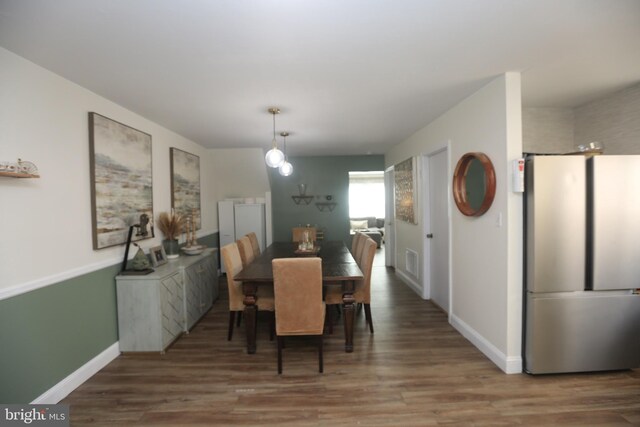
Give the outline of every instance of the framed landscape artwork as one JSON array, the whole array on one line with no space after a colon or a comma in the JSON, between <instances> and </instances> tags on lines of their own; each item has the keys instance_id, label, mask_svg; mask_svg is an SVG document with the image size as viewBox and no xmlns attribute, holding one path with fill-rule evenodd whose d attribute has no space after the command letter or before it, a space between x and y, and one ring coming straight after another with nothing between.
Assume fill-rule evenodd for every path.
<instances>
[{"instance_id":1,"label":"framed landscape artwork","mask_svg":"<svg viewBox=\"0 0 640 427\"><path fill-rule=\"evenodd\" d=\"M135 230L132 241L153 237L153 228L148 219L153 217L152 176L152 146L151 135L117 122L94 112L89 112L90 163L93 249L100 249L125 243L130 226L141 223Z\"/></svg>"},{"instance_id":2,"label":"framed landscape artwork","mask_svg":"<svg viewBox=\"0 0 640 427\"><path fill-rule=\"evenodd\" d=\"M397 219L413 224L417 224L414 212L414 169L413 158L410 158L400 163L395 165L394 169L395 181L395 211Z\"/></svg>"},{"instance_id":3,"label":"framed landscape artwork","mask_svg":"<svg viewBox=\"0 0 640 427\"><path fill-rule=\"evenodd\" d=\"M193 219L196 230L201 228L201 211L200 188L200 168L199 157L176 148L170 148L171 166L171 204L176 213L181 215L186 218L193 214Z\"/></svg>"}]
</instances>

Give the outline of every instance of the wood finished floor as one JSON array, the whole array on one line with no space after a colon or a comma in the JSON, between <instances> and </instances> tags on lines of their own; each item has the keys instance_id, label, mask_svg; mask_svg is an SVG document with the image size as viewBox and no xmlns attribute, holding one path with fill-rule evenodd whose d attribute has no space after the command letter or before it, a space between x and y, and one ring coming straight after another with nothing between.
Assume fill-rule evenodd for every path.
<instances>
[{"instance_id":1,"label":"wood finished floor","mask_svg":"<svg viewBox=\"0 0 640 427\"><path fill-rule=\"evenodd\" d=\"M231 425L364 425L422 426L433 425L640 425L640 370L606 373L550 376L506 375L449 325L444 314L429 302L421 300L386 268L378 253L372 283L372 309L376 335L368 334L362 313L356 320L355 351L349 355L343 351L343 331L341 321L332 336L325 336L325 374L317 373L317 355L311 341L288 341L284 354L284 373L279 377L276 372L276 343L269 341L268 322L260 317L257 355L246 355L243 327L236 331L232 342L226 342L228 307L225 286L221 286L222 296L189 335L182 336L166 354L122 355L60 402L70 405L71 425Z\"/></svg>"}]
</instances>

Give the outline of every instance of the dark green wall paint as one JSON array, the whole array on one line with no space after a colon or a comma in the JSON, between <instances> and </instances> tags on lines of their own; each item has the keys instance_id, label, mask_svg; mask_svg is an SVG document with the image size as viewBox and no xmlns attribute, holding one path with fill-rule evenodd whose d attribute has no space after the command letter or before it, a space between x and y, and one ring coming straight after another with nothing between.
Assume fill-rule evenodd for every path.
<instances>
[{"instance_id":1,"label":"dark green wall paint","mask_svg":"<svg viewBox=\"0 0 640 427\"><path fill-rule=\"evenodd\" d=\"M294 167L294 173L288 177L281 177L276 169L269 169L270 176L272 199L273 225L274 241L286 241L291 240L291 228L303 224L314 224L325 230L325 240L341 240L350 245L349 227L348 186L349 188L348 171L384 171L384 156L329 156L327 157L291 157L290 161ZM291 196L300 194L297 185L301 183L307 184L306 194L317 197L308 205L296 205ZM332 201L338 204L332 212L321 212L314 203L319 202L326 202L326 195L332 196Z\"/></svg>"},{"instance_id":2,"label":"dark green wall paint","mask_svg":"<svg viewBox=\"0 0 640 427\"><path fill-rule=\"evenodd\" d=\"M36 290L0 301L0 403L29 403L45 392L113 344L118 340L115 277L119 272L121 264L115 265ZM200 243L216 247L219 236L215 233L198 239Z\"/></svg>"}]
</instances>

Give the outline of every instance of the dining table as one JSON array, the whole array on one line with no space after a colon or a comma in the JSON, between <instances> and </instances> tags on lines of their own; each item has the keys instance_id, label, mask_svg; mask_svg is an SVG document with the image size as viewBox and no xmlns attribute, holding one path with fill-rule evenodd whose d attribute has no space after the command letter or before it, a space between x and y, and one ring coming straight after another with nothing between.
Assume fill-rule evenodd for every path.
<instances>
[{"instance_id":1,"label":"dining table","mask_svg":"<svg viewBox=\"0 0 640 427\"><path fill-rule=\"evenodd\" d=\"M269 246L258 256L235 276L234 280L242 282L242 289L244 297L244 313L247 344L247 351L250 355L256 352L256 319L259 303L258 288L268 286L273 287L273 279L272 260L278 258L294 258L304 256L319 256L322 260L323 287L336 286L341 286L342 290L345 343L345 352L353 352L353 335L355 312L355 300L353 296L356 281L363 279L363 274L357 263L343 241L323 241L316 244L312 251L299 251L297 242L275 242Z\"/></svg>"}]
</instances>

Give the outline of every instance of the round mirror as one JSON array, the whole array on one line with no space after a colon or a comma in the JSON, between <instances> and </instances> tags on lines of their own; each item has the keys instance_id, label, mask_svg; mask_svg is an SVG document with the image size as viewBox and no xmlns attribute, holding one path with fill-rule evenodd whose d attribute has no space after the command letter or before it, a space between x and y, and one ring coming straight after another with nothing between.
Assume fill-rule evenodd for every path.
<instances>
[{"instance_id":1,"label":"round mirror","mask_svg":"<svg viewBox=\"0 0 640 427\"><path fill-rule=\"evenodd\" d=\"M460 212L467 216L479 216L486 212L491 205L495 195L496 185L495 171L489 158L484 153L474 152L472 153L467 153L461 157L456 166L453 179L453 193L455 202Z\"/></svg>"}]
</instances>

